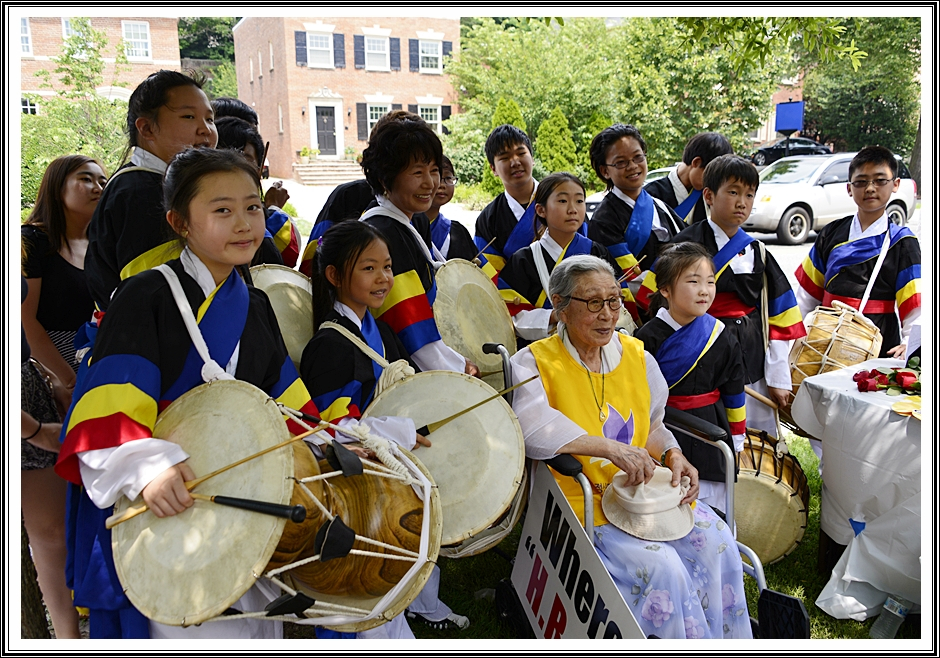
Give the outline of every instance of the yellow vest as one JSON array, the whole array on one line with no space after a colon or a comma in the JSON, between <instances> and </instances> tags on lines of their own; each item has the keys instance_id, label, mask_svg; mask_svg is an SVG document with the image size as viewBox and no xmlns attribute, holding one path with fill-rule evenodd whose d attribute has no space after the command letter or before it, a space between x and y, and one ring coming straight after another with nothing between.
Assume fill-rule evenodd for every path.
<instances>
[{"instance_id":1,"label":"yellow vest","mask_svg":"<svg viewBox=\"0 0 940 658\"><path fill-rule=\"evenodd\" d=\"M646 367L643 344L640 340L617 333L623 349L621 363L609 373L603 375L586 371L584 366L573 358L558 335L532 343L529 347L535 359L550 406L563 414L593 436L604 436L612 440L619 435L623 441L637 447L644 447L648 437L650 421L650 393L646 375ZM594 522L597 526L609 523L601 507L601 497L619 469L608 460L595 457L574 455L581 463L585 474L592 484L594 491ZM572 506L579 519L583 524L583 492L576 482L553 471L562 491ZM597 402L601 402L607 415L604 421L600 420ZM589 388L588 376L594 387L594 395Z\"/></svg>"}]
</instances>

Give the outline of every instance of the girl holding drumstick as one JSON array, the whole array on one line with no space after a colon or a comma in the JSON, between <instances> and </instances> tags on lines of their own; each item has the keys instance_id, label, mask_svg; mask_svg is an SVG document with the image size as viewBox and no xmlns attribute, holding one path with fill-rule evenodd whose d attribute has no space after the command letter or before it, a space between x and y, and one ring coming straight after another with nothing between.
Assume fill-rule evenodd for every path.
<instances>
[{"instance_id":1,"label":"girl holding drumstick","mask_svg":"<svg viewBox=\"0 0 940 658\"><path fill-rule=\"evenodd\" d=\"M373 319L371 312L380 309L395 285L388 245L381 233L365 222L342 222L331 227L321 238L312 263L313 271L314 318L317 330L304 351L300 367L301 375L317 406L323 409L323 419L336 423L343 419L358 419L375 396L382 368L348 337L336 329L336 324L389 362L410 360L406 349L390 326L380 319ZM467 628L470 620L454 612L437 597L440 571L436 566L427 584L409 608L408 618L442 629ZM409 449L432 446L428 439L416 433L413 419L402 417L383 417L368 419L370 430ZM359 636L364 637L414 638L402 616L382 626ZM318 636L328 636L318 628Z\"/></svg>"},{"instance_id":2,"label":"girl holding drumstick","mask_svg":"<svg viewBox=\"0 0 940 658\"><path fill-rule=\"evenodd\" d=\"M227 621L182 629L149 622L125 598L112 561L110 532L103 527L111 507L121 494L133 499L139 494L158 518L178 514L194 503L183 483L195 477L178 445L152 437L157 413L180 395L212 378L236 378L256 385L287 406L319 415L287 354L273 310L265 294L245 284L236 267L250 262L265 233L258 171L237 152L189 148L169 163L163 191L167 222L178 237L181 255L158 270L148 270L120 283L101 325L88 371L75 394L75 403L64 423L65 436L56 471L71 482L85 486L83 495L76 501L78 518L73 545L75 603L91 609L91 637L243 637L280 636L281 625L253 620ZM181 313L200 317L198 327L213 359L203 366ZM268 602L255 586L233 607L254 610ZM176 278L182 289L174 292L169 281Z\"/></svg>"}]
</instances>

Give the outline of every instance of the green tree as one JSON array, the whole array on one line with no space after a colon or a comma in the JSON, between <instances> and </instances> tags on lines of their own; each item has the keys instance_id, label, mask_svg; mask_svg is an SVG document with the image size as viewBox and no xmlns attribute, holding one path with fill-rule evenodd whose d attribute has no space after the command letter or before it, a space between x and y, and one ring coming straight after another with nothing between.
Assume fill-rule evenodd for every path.
<instances>
[{"instance_id":1,"label":"green tree","mask_svg":"<svg viewBox=\"0 0 940 658\"><path fill-rule=\"evenodd\" d=\"M235 65L231 62L226 61L208 70L209 79L205 87L207 95L211 98L227 97L238 98L238 89Z\"/></svg>"},{"instance_id":2,"label":"green tree","mask_svg":"<svg viewBox=\"0 0 940 658\"><path fill-rule=\"evenodd\" d=\"M185 17L178 20L178 28L181 58L224 60L234 63L234 42L232 30L239 19L235 17Z\"/></svg>"},{"instance_id":3,"label":"green tree","mask_svg":"<svg viewBox=\"0 0 940 658\"><path fill-rule=\"evenodd\" d=\"M496 108L492 116L490 127L493 129L500 125L507 124L513 125L525 132L527 125L520 109L515 100L500 97L496 104ZM483 190L495 196L504 190L503 185L499 178L494 175L487 161L487 165L483 172L482 181Z\"/></svg>"},{"instance_id":4,"label":"green tree","mask_svg":"<svg viewBox=\"0 0 940 658\"><path fill-rule=\"evenodd\" d=\"M488 171L488 165L484 152L484 144L488 134L489 120L482 117L478 113L463 112L452 115L446 122L449 133L441 136L445 154L450 158L454 166L457 177L462 185L473 185L481 183L484 171Z\"/></svg>"},{"instance_id":5,"label":"green tree","mask_svg":"<svg viewBox=\"0 0 940 658\"><path fill-rule=\"evenodd\" d=\"M921 47L919 18L899 17L870 18L861 17L844 20L845 37L878 55L856 72L836 61L825 61L804 55L807 69L804 79L804 95L806 106L803 132L821 141L832 142L838 150L856 150L866 145L879 144L905 156L912 152L919 121L921 91L919 82Z\"/></svg>"},{"instance_id":6,"label":"green tree","mask_svg":"<svg viewBox=\"0 0 940 658\"><path fill-rule=\"evenodd\" d=\"M535 148L539 158L548 171L552 173L562 171L573 172L576 168L577 157L575 144L570 131L568 121L561 109L556 106L549 117L538 128Z\"/></svg>"},{"instance_id":7,"label":"green tree","mask_svg":"<svg viewBox=\"0 0 940 658\"><path fill-rule=\"evenodd\" d=\"M26 208L34 203L42 177L48 164L57 157L75 153L82 153L101 160L109 174L118 168L125 143L123 127L126 119L126 103L119 100L110 100L95 92L104 82L106 38L105 33L92 29L89 19L75 18L71 20L73 35L65 40L61 54L53 60L57 67L51 72L43 70L36 73L45 80L43 86L52 87L52 74L58 75L58 81L67 86L55 96L31 96L32 100L40 107L37 115L22 115L21 130L21 207ZM127 64L122 43L118 45L114 56L116 63L112 86L127 86L115 79Z\"/></svg>"},{"instance_id":8,"label":"green tree","mask_svg":"<svg viewBox=\"0 0 940 658\"><path fill-rule=\"evenodd\" d=\"M598 178L590 163L590 145L594 137L600 132L614 123L609 117L599 112L595 112L590 118L587 124L581 129L577 139L579 160L578 169L579 176L589 190L602 190L607 186Z\"/></svg>"}]
</instances>

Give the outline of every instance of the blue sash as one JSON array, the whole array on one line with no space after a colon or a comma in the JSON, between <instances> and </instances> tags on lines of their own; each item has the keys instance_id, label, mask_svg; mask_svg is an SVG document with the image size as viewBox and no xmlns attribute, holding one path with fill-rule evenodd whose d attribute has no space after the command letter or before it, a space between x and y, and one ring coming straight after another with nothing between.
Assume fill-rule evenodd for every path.
<instances>
[{"instance_id":1,"label":"blue sash","mask_svg":"<svg viewBox=\"0 0 940 658\"><path fill-rule=\"evenodd\" d=\"M685 200L675 208L675 212L684 223L686 217L693 208L694 206L702 196L702 190L693 190Z\"/></svg>"},{"instance_id":2,"label":"blue sash","mask_svg":"<svg viewBox=\"0 0 940 658\"><path fill-rule=\"evenodd\" d=\"M209 349L210 357L223 368L230 360L244 329L248 313L249 298L246 284L234 269L229 276L214 293L208 308L198 324ZM180 378L167 391L163 396L163 400L172 401L189 390L203 383L202 374L203 361L191 343Z\"/></svg>"},{"instance_id":3,"label":"blue sash","mask_svg":"<svg viewBox=\"0 0 940 658\"><path fill-rule=\"evenodd\" d=\"M368 346L385 358L385 347L383 342L376 322L371 313L366 312L364 316L361 325L361 332ZM377 384L382 372L382 367L372 359L373 373ZM361 410L364 410L370 403L375 392L374 386L362 402Z\"/></svg>"},{"instance_id":4,"label":"blue sash","mask_svg":"<svg viewBox=\"0 0 940 658\"><path fill-rule=\"evenodd\" d=\"M534 200L530 202L523 215L518 221L506 242L503 249L503 254L507 261L515 252L522 248L529 246L535 239L534 218L535 220L535 203ZM577 232L583 236L587 236L587 222L585 220Z\"/></svg>"},{"instance_id":5,"label":"blue sash","mask_svg":"<svg viewBox=\"0 0 940 658\"><path fill-rule=\"evenodd\" d=\"M741 252L746 246L756 240L739 228L737 232L729 241L713 258L715 270L715 277L716 281L734 256Z\"/></svg>"},{"instance_id":6,"label":"blue sash","mask_svg":"<svg viewBox=\"0 0 940 658\"><path fill-rule=\"evenodd\" d=\"M443 250L445 242L449 234L452 222L441 214L431 223L431 240L438 250Z\"/></svg>"},{"instance_id":7,"label":"blue sash","mask_svg":"<svg viewBox=\"0 0 940 658\"><path fill-rule=\"evenodd\" d=\"M671 389L692 370L701 358L713 344L717 334L716 329L719 321L709 314L705 314L676 331L663 342L655 355L655 359L668 385Z\"/></svg>"},{"instance_id":8,"label":"blue sash","mask_svg":"<svg viewBox=\"0 0 940 658\"><path fill-rule=\"evenodd\" d=\"M838 244L830 253L825 272L825 280L827 284L836 274L845 269L879 256L884 241L884 233ZM914 235L907 227L900 227L889 221L890 243L889 248L894 246L901 238Z\"/></svg>"},{"instance_id":9,"label":"blue sash","mask_svg":"<svg viewBox=\"0 0 940 658\"><path fill-rule=\"evenodd\" d=\"M630 221L624 233L624 239L629 249L632 254L639 254L648 241L652 231L653 219L655 211L653 199L645 190L641 191L635 202Z\"/></svg>"}]
</instances>

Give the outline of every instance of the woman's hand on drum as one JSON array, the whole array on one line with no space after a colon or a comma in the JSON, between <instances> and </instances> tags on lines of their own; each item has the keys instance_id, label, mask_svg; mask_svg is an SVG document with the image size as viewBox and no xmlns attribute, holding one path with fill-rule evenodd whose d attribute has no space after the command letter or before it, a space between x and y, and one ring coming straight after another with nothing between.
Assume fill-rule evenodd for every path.
<instances>
[{"instance_id":1,"label":"woman's hand on drum","mask_svg":"<svg viewBox=\"0 0 940 658\"><path fill-rule=\"evenodd\" d=\"M470 360L465 358L465 373L474 377L479 377L480 371L478 367Z\"/></svg>"},{"instance_id":2,"label":"woman's hand on drum","mask_svg":"<svg viewBox=\"0 0 940 658\"><path fill-rule=\"evenodd\" d=\"M768 393L770 398L781 408L788 408L790 405L792 394L792 390L782 388L768 387Z\"/></svg>"},{"instance_id":3,"label":"woman's hand on drum","mask_svg":"<svg viewBox=\"0 0 940 658\"><path fill-rule=\"evenodd\" d=\"M191 469L184 461L165 470L144 487L141 493L144 501L158 518L162 518L175 515L184 511L193 505L194 501L184 483L195 479L195 475Z\"/></svg>"},{"instance_id":4,"label":"woman's hand on drum","mask_svg":"<svg viewBox=\"0 0 940 658\"><path fill-rule=\"evenodd\" d=\"M420 434L416 433L416 443L414 447L416 449L421 446L430 447L433 445L428 438Z\"/></svg>"},{"instance_id":5,"label":"woman's hand on drum","mask_svg":"<svg viewBox=\"0 0 940 658\"><path fill-rule=\"evenodd\" d=\"M685 497L680 501L680 505L690 503L696 499L699 492L699 479L697 470L690 464L679 449L672 449L667 451L665 459L666 465L672 472L672 486L679 486L682 476L688 476L690 481L690 488Z\"/></svg>"}]
</instances>

